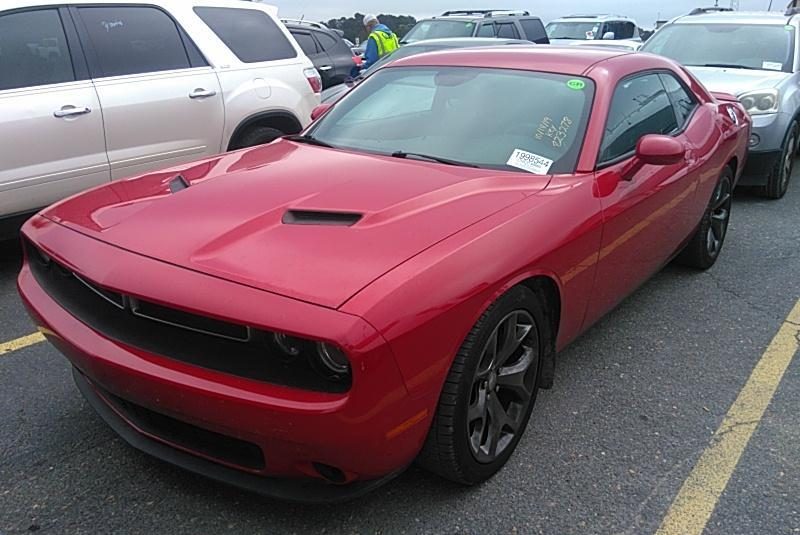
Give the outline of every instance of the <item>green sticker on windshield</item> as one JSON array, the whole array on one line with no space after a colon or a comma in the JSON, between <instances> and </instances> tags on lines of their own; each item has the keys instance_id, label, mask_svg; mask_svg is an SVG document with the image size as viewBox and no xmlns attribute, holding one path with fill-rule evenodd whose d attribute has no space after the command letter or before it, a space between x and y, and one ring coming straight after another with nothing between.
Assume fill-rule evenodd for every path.
<instances>
[{"instance_id":1,"label":"green sticker on windshield","mask_svg":"<svg viewBox=\"0 0 800 535\"><path fill-rule=\"evenodd\" d=\"M793 31L794 29L795 28L791 25L785 25L785 27L784 27L786 31Z\"/></svg>"},{"instance_id":2,"label":"green sticker on windshield","mask_svg":"<svg viewBox=\"0 0 800 535\"><path fill-rule=\"evenodd\" d=\"M587 84L583 81L578 79L572 79L567 82L567 87L570 89L578 91L584 89L586 85Z\"/></svg>"}]
</instances>

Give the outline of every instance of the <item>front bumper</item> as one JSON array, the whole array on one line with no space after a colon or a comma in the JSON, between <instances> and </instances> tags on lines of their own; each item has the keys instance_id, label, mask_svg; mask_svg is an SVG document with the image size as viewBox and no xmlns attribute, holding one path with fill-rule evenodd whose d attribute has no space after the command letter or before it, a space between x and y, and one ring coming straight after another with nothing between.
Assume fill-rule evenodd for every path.
<instances>
[{"instance_id":1,"label":"front bumper","mask_svg":"<svg viewBox=\"0 0 800 535\"><path fill-rule=\"evenodd\" d=\"M757 186L766 185L771 171L781 156L786 134L793 119L793 115L782 113L752 116L753 124L750 138L759 140L757 144L751 145L746 166L738 185L745 186Z\"/></svg>"},{"instance_id":2,"label":"front bumper","mask_svg":"<svg viewBox=\"0 0 800 535\"><path fill-rule=\"evenodd\" d=\"M776 151L758 152L751 151L748 155L747 162L741 177L737 185L740 186L761 186L766 185L770 174L775 165L779 162L783 153L780 149Z\"/></svg>"},{"instance_id":3,"label":"front bumper","mask_svg":"<svg viewBox=\"0 0 800 535\"><path fill-rule=\"evenodd\" d=\"M336 340L347 350L353 369L353 382L349 392L338 394L306 391L238 377L152 354L105 337L74 317L49 296L38 283L26 262L17 280L21 297L37 326L76 368L76 382L88 400L108 423L132 445L162 459L206 476L275 497L303 501L329 501L358 497L408 466L422 446L432 416L428 401L410 399L392 353L378 333L360 318L224 281L129 253L74 232L38 216L23 228L24 235L54 258L92 281L162 303L184 303L197 312L236 319L255 326ZM184 437L177 437L144 428L120 403L138 407L160 418L171 418L191 429ZM263 457L263 464L240 462L217 444L206 447L216 437L232 448L255 448ZM318 469L320 464L338 469L342 477L334 482ZM311 324L318 332L303 333Z\"/></svg>"}]
</instances>

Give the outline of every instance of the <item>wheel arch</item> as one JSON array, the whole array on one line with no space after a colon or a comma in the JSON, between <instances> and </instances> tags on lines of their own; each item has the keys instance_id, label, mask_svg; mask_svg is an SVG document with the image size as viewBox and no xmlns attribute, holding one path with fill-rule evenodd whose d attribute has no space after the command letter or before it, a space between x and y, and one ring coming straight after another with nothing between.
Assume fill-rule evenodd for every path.
<instances>
[{"instance_id":1,"label":"wheel arch","mask_svg":"<svg viewBox=\"0 0 800 535\"><path fill-rule=\"evenodd\" d=\"M549 343L546 347L539 382L541 388L548 389L552 388L554 382L556 346L561 320L562 304L562 294L556 279L547 275L542 274L529 277L517 282L515 285L525 286L537 295L542 297L545 303L545 307L548 312Z\"/></svg>"},{"instance_id":2,"label":"wheel arch","mask_svg":"<svg viewBox=\"0 0 800 535\"><path fill-rule=\"evenodd\" d=\"M294 134L299 133L302 129L302 125L298 118L291 112L284 110L271 110L255 113L242 120L233 132L228 141L226 150L230 151L235 147L244 134L245 134L252 128L262 126L266 126L275 128L289 134Z\"/></svg>"}]
</instances>

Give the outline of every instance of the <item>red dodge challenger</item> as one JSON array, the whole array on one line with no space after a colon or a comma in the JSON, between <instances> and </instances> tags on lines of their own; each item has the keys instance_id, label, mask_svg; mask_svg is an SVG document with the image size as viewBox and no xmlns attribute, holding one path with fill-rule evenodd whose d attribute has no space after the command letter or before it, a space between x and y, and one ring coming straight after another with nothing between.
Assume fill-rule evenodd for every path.
<instances>
[{"instance_id":1,"label":"red dodge challenger","mask_svg":"<svg viewBox=\"0 0 800 535\"><path fill-rule=\"evenodd\" d=\"M744 163L751 121L731 96L710 94L685 70L666 58L608 50L505 47L434 53L406 58L377 71L332 108L316 110L317 120L305 133L262 146L99 187L55 205L31 219L22 230L26 259L18 281L19 291L38 327L70 360L79 389L104 420L134 447L192 471L275 497L308 501L329 501L358 496L397 474L414 461L451 480L472 485L488 479L506 463L524 433L539 388L552 387L556 353L672 259L702 269L711 267L720 254L731 212L731 193Z\"/></svg>"}]
</instances>

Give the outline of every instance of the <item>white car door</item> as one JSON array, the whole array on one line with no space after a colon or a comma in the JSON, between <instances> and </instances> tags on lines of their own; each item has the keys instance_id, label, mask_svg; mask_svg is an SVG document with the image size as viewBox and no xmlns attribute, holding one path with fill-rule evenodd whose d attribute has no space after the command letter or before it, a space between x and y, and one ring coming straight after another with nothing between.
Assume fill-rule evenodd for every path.
<instances>
[{"instance_id":1,"label":"white car door","mask_svg":"<svg viewBox=\"0 0 800 535\"><path fill-rule=\"evenodd\" d=\"M83 40L88 42L87 59L103 111L107 149L113 180L183 163L221 152L224 126L224 105L219 80L193 42L167 12L155 6L135 5L92 5L71 8Z\"/></svg>"},{"instance_id":2,"label":"white car door","mask_svg":"<svg viewBox=\"0 0 800 535\"><path fill-rule=\"evenodd\" d=\"M77 38L66 10L52 7L0 12L0 219L42 208L64 197L110 180L109 168L104 141L102 116L97 95L90 80Z\"/></svg>"}]
</instances>

